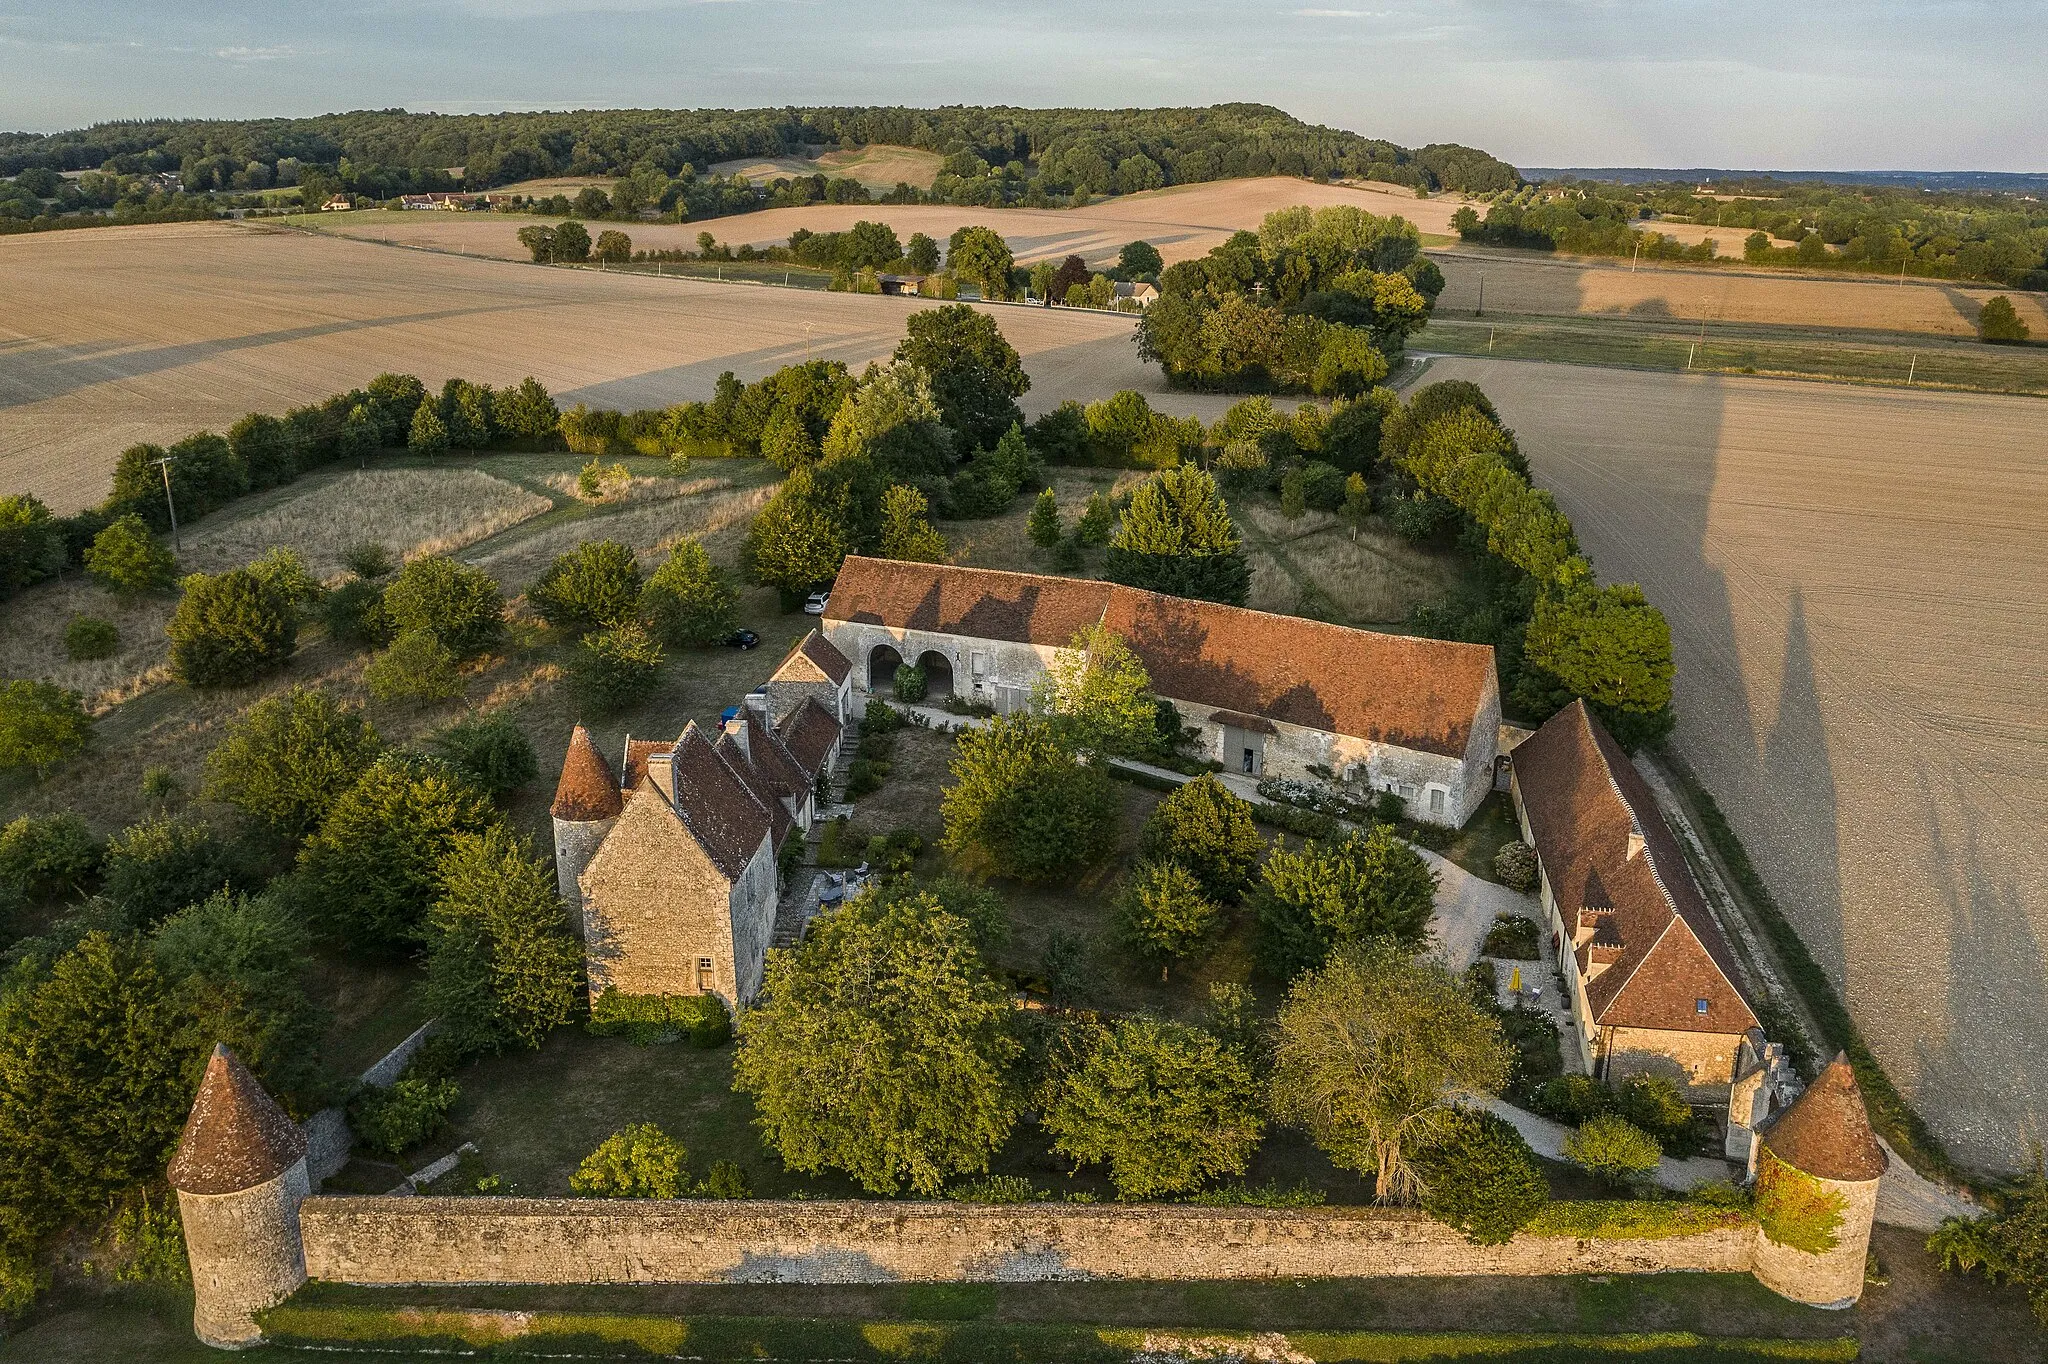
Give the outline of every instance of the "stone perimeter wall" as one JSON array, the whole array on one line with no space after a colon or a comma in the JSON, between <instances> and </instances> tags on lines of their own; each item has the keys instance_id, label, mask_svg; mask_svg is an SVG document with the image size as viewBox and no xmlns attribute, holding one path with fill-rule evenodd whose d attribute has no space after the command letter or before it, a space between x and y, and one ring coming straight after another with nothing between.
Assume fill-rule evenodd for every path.
<instances>
[{"instance_id":1,"label":"stone perimeter wall","mask_svg":"<svg viewBox=\"0 0 2048 1364\"><path fill-rule=\"evenodd\" d=\"M398 1197L313 1197L300 1207L306 1271L314 1279L368 1285L459 1283L761 1282L1028 1281L1131 1278L1152 1280L1425 1275L1527 1275L1752 1270L1756 1236L1752 1226L1653 1240L1582 1240L1520 1236L1505 1246L1473 1246L1458 1232L1426 1218L1367 1209L1289 1210L1171 1206L984 1205L947 1203L684 1201Z\"/></svg>"}]
</instances>

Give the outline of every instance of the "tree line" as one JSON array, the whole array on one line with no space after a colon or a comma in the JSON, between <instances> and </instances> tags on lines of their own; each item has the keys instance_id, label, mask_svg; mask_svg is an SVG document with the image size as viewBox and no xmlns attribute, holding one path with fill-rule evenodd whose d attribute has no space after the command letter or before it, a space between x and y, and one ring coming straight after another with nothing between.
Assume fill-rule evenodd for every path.
<instances>
[{"instance_id":1,"label":"tree line","mask_svg":"<svg viewBox=\"0 0 2048 1364\"><path fill-rule=\"evenodd\" d=\"M896 107L724 110L597 111L449 115L362 111L298 119L124 121L56 134L0 134L0 176L32 168L182 173L187 190L262 188L282 175L380 199L423 189L482 188L549 176L660 174L666 182L736 158L803 156L820 146L902 145L934 151L947 158L932 197L975 205L1114 193L1220 179L1267 175L1362 179L1485 192L1519 183L1513 168L1475 149L1440 143L1416 150L1301 121L1266 105L1228 104L1202 108L1106 110L957 107L930 110Z\"/></svg>"},{"instance_id":2,"label":"tree line","mask_svg":"<svg viewBox=\"0 0 2048 1364\"><path fill-rule=\"evenodd\" d=\"M1718 258L1712 242L1683 245L1648 219L1754 229L1745 240L1743 258L1749 263L1991 282L2029 289L2048 289L2048 211L2027 196L1999 194L1935 194L1874 187L1850 190L1828 185L1788 185L1773 181L1728 186L1739 193L1726 199L1697 191L1692 185L1624 185L1569 180L1494 194L1483 216L1468 206L1455 213L1452 223L1466 241L1588 254L1705 262Z\"/></svg>"}]
</instances>

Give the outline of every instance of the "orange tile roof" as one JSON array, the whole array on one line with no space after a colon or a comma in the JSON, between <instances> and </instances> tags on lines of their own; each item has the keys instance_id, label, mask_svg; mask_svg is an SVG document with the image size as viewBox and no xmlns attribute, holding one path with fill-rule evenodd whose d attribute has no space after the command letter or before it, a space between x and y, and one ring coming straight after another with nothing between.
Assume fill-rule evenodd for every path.
<instances>
[{"instance_id":1,"label":"orange tile roof","mask_svg":"<svg viewBox=\"0 0 2048 1364\"><path fill-rule=\"evenodd\" d=\"M1838 1054L1814 1082L1762 1135L1763 1144L1779 1159L1808 1174L1841 1182L1861 1182L1879 1178L1887 1167L1888 1158L1875 1137L1860 1090L1845 1054Z\"/></svg>"},{"instance_id":2,"label":"orange tile roof","mask_svg":"<svg viewBox=\"0 0 2048 1364\"><path fill-rule=\"evenodd\" d=\"M252 1188L281 1174L308 1152L305 1134L273 1100L243 1063L224 1045L216 1043L168 1172L172 1187L194 1194L225 1194Z\"/></svg>"},{"instance_id":3,"label":"orange tile roof","mask_svg":"<svg viewBox=\"0 0 2048 1364\"><path fill-rule=\"evenodd\" d=\"M627 790L636 789L640 781L646 774L649 757L669 754L675 745L671 741L635 740L629 737L624 752L624 770L622 785Z\"/></svg>"},{"instance_id":4,"label":"orange tile roof","mask_svg":"<svg viewBox=\"0 0 2048 1364\"><path fill-rule=\"evenodd\" d=\"M585 727L578 723L573 729L551 810L553 818L576 822L596 821L616 817L623 808L620 785Z\"/></svg>"},{"instance_id":5,"label":"orange tile roof","mask_svg":"<svg viewBox=\"0 0 2048 1364\"><path fill-rule=\"evenodd\" d=\"M779 733L786 749L808 776L814 778L823 767L833 744L840 736L842 727L836 718L812 697L806 697L801 706L784 718Z\"/></svg>"},{"instance_id":6,"label":"orange tile roof","mask_svg":"<svg viewBox=\"0 0 2048 1364\"><path fill-rule=\"evenodd\" d=\"M1735 960L1645 782L1581 699L1554 716L1512 753L1514 772L1544 871L1565 923L1578 924L1581 909L1598 909L1599 933L1608 941L1618 937L1620 948L1612 966L1586 985L1587 1000L1597 1024L1734 1035L1745 1032L1758 1022L1739 986ZM1629 857L1631 834L1642 835L1642 850ZM1701 998L1709 1004L1704 1016L1697 1009Z\"/></svg>"},{"instance_id":7,"label":"orange tile roof","mask_svg":"<svg viewBox=\"0 0 2048 1364\"><path fill-rule=\"evenodd\" d=\"M1495 685L1491 646L1396 636L1159 594L1103 582L849 556L831 592L826 619L834 623L860 622L1003 641L1064 647L1081 627L1101 623L1124 637L1145 664L1155 691L1163 696L1425 752L1462 757L1483 704Z\"/></svg>"},{"instance_id":8,"label":"orange tile roof","mask_svg":"<svg viewBox=\"0 0 2048 1364\"><path fill-rule=\"evenodd\" d=\"M851 671L851 662L818 631L813 630L795 644L771 676L771 680L782 680L787 675L795 675L802 672L797 660L804 660L835 684L844 682Z\"/></svg>"}]
</instances>

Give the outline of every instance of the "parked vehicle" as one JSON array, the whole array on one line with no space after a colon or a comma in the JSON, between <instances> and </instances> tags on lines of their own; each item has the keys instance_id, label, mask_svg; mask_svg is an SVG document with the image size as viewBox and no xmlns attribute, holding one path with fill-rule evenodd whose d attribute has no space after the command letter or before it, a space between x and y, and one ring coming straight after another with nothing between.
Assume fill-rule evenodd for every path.
<instances>
[{"instance_id":1,"label":"parked vehicle","mask_svg":"<svg viewBox=\"0 0 2048 1364\"><path fill-rule=\"evenodd\" d=\"M742 650L748 650L757 647L759 640L757 633L748 629L738 629L728 636L725 642L729 647Z\"/></svg>"},{"instance_id":2,"label":"parked vehicle","mask_svg":"<svg viewBox=\"0 0 2048 1364\"><path fill-rule=\"evenodd\" d=\"M813 593L807 599L803 608L805 614L817 616L822 616L827 608L829 600L829 593Z\"/></svg>"}]
</instances>

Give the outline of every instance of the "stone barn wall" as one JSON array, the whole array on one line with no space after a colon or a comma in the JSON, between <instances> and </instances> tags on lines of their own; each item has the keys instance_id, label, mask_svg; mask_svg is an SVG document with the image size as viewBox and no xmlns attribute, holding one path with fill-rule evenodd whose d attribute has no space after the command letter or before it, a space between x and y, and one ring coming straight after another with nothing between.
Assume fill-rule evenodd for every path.
<instances>
[{"instance_id":1,"label":"stone barn wall","mask_svg":"<svg viewBox=\"0 0 2048 1364\"><path fill-rule=\"evenodd\" d=\"M1756 1235L1752 1226L1656 1240L1586 1240L1521 1236L1505 1246L1474 1246L1452 1228L1418 1216L1363 1209L1215 1209L1184 1206L997 1206L945 1203L578 1200L574 1199L313 1197L300 1208L307 1271L315 1279L371 1285L453 1283L1034 1281L1125 1278L1157 1280L1484 1274L1640 1273L1681 1270L1748 1272Z\"/></svg>"}]
</instances>

